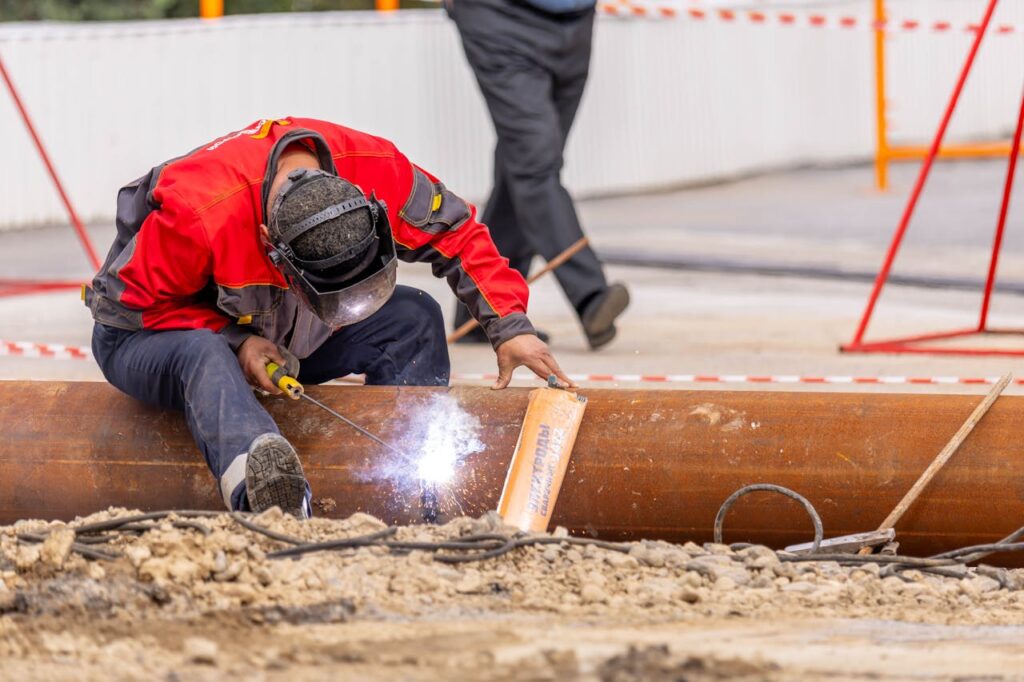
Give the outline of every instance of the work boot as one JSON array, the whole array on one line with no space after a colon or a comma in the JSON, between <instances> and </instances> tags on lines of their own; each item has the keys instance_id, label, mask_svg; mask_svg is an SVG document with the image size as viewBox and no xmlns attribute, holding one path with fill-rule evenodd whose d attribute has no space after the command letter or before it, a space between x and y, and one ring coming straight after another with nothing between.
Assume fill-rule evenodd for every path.
<instances>
[{"instance_id":1,"label":"work boot","mask_svg":"<svg viewBox=\"0 0 1024 682\"><path fill-rule=\"evenodd\" d=\"M468 333L454 342L456 344L488 344L490 343L482 327L477 326ZM545 343L549 343L550 335L537 329L536 334L539 339Z\"/></svg>"},{"instance_id":2,"label":"work boot","mask_svg":"<svg viewBox=\"0 0 1024 682\"><path fill-rule=\"evenodd\" d=\"M306 501L306 483L302 467L296 451L284 437L275 433L266 433L255 438L249 448L246 470L246 491L251 511L259 513L276 505L283 511L300 519L309 517Z\"/></svg>"},{"instance_id":3,"label":"work boot","mask_svg":"<svg viewBox=\"0 0 1024 682\"><path fill-rule=\"evenodd\" d=\"M617 334L617 330L614 323L616 318L626 309L630 301L628 289L622 283L613 283L591 298L584 307L580 315L581 322L591 350L596 350L612 341Z\"/></svg>"}]
</instances>

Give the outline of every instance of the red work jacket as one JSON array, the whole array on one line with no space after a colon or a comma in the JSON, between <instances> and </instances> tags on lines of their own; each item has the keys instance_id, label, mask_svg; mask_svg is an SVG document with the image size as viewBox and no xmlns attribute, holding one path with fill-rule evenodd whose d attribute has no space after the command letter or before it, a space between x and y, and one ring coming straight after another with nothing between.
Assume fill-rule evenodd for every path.
<instances>
[{"instance_id":1,"label":"red work jacket","mask_svg":"<svg viewBox=\"0 0 1024 682\"><path fill-rule=\"evenodd\" d=\"M413 164L388 140L313 118L262 119L159 166L118 192L117 237L86 298L96 322L131 330L173 330L207 328L224 334L234 348L254 332L288 348L300 358L307 357L328 338L332 330L301 305L278 268L270 261L258 229L268 221L265 204L280 153L290 144L306 144L317 154L321 166L356 184L367 196L372 192L386 205L400 260L431 263L435 276L447 278L455 294L480 322L495 348L509 338L534 331L526 315L528 293L525 281L498 253L485 226L476 220L476 209L446 189L435 177Z\"/></svg>"}]
</instances>

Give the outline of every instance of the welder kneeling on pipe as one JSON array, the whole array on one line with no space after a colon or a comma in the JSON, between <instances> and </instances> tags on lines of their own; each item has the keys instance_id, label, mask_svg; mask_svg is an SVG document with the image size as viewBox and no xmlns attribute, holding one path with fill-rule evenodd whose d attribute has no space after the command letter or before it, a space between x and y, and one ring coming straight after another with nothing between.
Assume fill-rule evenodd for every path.
<instances>
[{"instance_id":1,"label":"welder kneeling on pipe","mask_svg":"<svg viewBox=\"0 0 1024 682\"><path fill-rule=\"evenodd\" d=\"M553 373L569 383L526 316L528 290L521 275L508 267L470 206L385 140L342 126L310 119L261 120L159 166L118 192L117 237L85 298L95 320L93 351L106 378L124 393L156 406L182 410L229 509L261 511L275 505L296 516L309 517L311 494L297 454L253 395L252 386L273 394L281 393L266 374L267 363L289 364L283 354L301 360L298 379L313 385L352 373L364 373L369 385L447 385L450 363L439 306L427 293L395 283L396 260L429 262L481 324L496 351L500 377L494 387L505 388L515 367L526 366L543 378Z\"/></svg>"}]
</instances>

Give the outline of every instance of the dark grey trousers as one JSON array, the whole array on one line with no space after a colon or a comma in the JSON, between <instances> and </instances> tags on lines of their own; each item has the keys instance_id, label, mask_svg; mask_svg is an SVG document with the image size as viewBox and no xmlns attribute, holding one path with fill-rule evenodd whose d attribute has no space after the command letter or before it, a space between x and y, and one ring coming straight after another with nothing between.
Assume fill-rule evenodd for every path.
<instances>
[{"instance_id":1,"label":"dark grey trousers","mask_svg":"<svg viewBox=\"0 0 1024 682\"><path fill-rule=\"evenodd\" d=\"M551 15L531 8L518 0L454 0L449 9L461 36L464 49L489 109L498 140L494 154L494 186L482 216L500 253L510 260L510 265L525 276L535 254L549 261L584 236L570 196L560 181L565 146L588 76L594 15L593 10L570 17ZM578 314L589 299L607 286L601 264L594 251L588 246L553 273ZM456 325L470 318L465 306L459 305Z\"/></svg>"}]
</instances>

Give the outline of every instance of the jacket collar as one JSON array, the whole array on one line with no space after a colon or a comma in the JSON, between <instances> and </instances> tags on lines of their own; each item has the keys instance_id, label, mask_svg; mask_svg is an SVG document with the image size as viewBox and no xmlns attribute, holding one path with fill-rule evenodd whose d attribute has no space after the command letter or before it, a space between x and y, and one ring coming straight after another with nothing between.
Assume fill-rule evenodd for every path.
<instances>
[{"instance_id":1,"label":"jacket collar","mask_svg":"<svg viewBox=\"0 0 1024 682\"><path fill-rule=\"evenodd\" d=\"M333 159L332 153L326 141L318 132L309 129L299 128L288 131L275 143L268 156L261 193L262 201L262 224L269 225L269 208L268 203L270 191L276 173L276 169L281 156L289 145L299 141L307 139L311 141L321 169L336 175L337 171Z\"/></svg>"}]
</instances>

